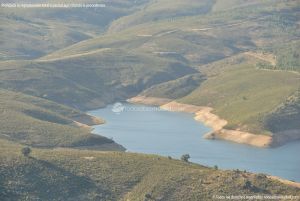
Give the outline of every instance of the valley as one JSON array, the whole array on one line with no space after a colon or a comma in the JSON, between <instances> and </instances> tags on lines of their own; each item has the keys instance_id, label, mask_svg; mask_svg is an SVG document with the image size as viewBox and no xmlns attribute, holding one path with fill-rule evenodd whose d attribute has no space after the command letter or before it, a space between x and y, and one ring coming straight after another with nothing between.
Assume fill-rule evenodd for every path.
<instances>
[{"instance_id":1,"label":"valley","mask_svg":"<svg viewBox=\"0 0 300 201\"><path fill-rule=\"evenodd\" d=\"M216 165L221 169L237 169L255 173L263 173L269 175L274 175L282 178L300 182L298 171L300 161L297 154L300 150L299 141L291 142L286 145L270 149L266 148L257 147L259 140L264 142L264 136L253 135L250 137L242 137L240 138L257 146L251 146L230 141L216 140L207 140L205 136L212 131L211 127L206 126L200 121L194 121L194 113L187 113L195 111L195 108L185 105L172 104L167 104L160 108L156 106L149 106L138 104L122 103L122 111L114 105L110 105L106 108L90 111L89 114L94 116L106 118L107 122L102 125L94 126L93 133L99 134L112 139L125 147L127 152L150 154L155 154L167 157L180 158L185 152L191 156L190 161L195 163L212 167ZM217 126L219 121L210 116L210 122ZM201 115L208 117L204 113L204 108ZM221 128L223 122L219 122ZM264 145L261 141L259 145Z\"/></svg>"},{"instance_id":2,"label":"valley","mask_svg":"<svg viewBox=\"0 0 300 201\"><path fill-rule=\"evenodd\" d=\"M242 147L255 146L250 148L275 153L279 150L299 142L300 136L300 32L299 2L294 0L225 0L190 0L186 1L174 0L98 0L95 2L106 4L105 8L83 9L47 8L22 9L0 7L0 145L0 196L7 200L54 200L210 200L213 195L238 194L280 194L299 195L299 189L263 175L233 170L222 170L181 161L160 156L124 152L127 147L102 133L95 134L94 127L110 125L109 120L102 116L93 117L86 112L101 109L115 103L129 100L134 103L159 106L165 109L169 106L195 114L195 119L213 129L206 137L214 140L203 139L199 132L199 139L214 146L224 143ZM29 146L32 150L31 157L22 156L20 149ZM81 3L96 3L89 0L75 0ZM45 3L45 0L35 0L34 3ZM51 0L46 3L57 3L57 0ZM233 182L228 186L224 186L228 181ZM297 153L287 153L293 156ZM61 191L65 192L62 198Z\"/></svg>"}]
</instances>

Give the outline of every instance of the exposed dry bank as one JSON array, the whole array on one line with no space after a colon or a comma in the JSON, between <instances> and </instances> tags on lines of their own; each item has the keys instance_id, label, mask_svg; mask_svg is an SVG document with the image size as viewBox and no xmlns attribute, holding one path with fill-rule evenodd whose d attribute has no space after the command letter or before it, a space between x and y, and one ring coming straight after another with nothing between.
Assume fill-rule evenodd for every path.
<instances>
[{"instance_id":1,"label":"exposed dry bank","mask_svg":"<svg viewBox=\"0 0 300 201\"><path fill-rule=\"evenodd\" d=\"M238 143L245 144L258 147L272 147L281 145L288 142L292 140L296 140L300 138L300 131L298 130L287 131L284 133L273 135L263 135L255 134L238 130L234 130L224 129L228 122L215 114L212 114L213 108L208 107L204 107L187 104L179 103L175 101L168 99L162 99L154 97L137 96L128 100L128 102L134 103L154 105L157 105L166 110L193 113L195 114L195 120L200 121L212 128L212 131L208 133L203 136L207 139L215 139L226 140Z\"/></svg>"}]
</instances>

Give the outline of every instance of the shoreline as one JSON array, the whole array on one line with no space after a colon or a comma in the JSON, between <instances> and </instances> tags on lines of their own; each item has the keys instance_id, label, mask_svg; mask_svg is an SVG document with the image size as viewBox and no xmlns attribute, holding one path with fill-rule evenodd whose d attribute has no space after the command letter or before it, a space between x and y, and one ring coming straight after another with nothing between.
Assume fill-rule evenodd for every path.
<instances>
[{"instance_id":1,"label":"shoreline","mask_svg":"<svg viewBox=\"0 0 300 201\"><path fill-rule=\"evenodd\" d=\"M194 119L203 123L213 129L212 131L204 135L204 139L217 140L223 140L230 141L236 143L244 144L261 148L267 148L280 146L292 141L300 139L300 130L293 130L287 131L270 136L266 135L255 134L238 130L231 130L223 128L229 123L212 112L213 108L209 107L201 106L190 105L190 104L179 103L171 99L152 97L141 96L137 96L126 100L130 103L150 105L158 106L165 110L172 111L192 113L195 115Z\"/></svg>"},{"instance_id":2,"label":"shoreline","mask_svg":"<svg viewBox=\"0 0 300 201\"><path fill-rule=\"evenodd\" d=\"M236 143L245 144L262 148L265 148L274 146L274 140L276 145L282 145L278 139L274 139L270 136L260 135L234 130L229 130L222 128L229 122L212 113L213 108L192 105L180 103L170 99L159 98L153 97L137 96L127 100L127 102L135 104L142 104L149 105L158 106L163 109L170 111L177 112L185 112L195 114L194 118L196 121L200 121L214 130L206 134L205 134L204 138L207 139L216 140L214 139L231 141ZM277 176L267 175L268 178L296 188L300 188L300 182L297 182L281 178Z\"/></svg>"},{"instance_id":3,"label":"shoreline","mask_svg":"<svg viewBox=\"0 0 300 201\"><path fill-rule=\"evenodd\" d=\"M212 128L212 131L204 135L204 139L217 140L224 140L231 141L236 143L245 144L249 145L263 148L271 146L273 141L271 136L259 135L241 131L224 129L228 122L227 121L212 113L213 108L208 107L204 107L191 105L179 103L175 101L162 105L161 108L167 110L171 107L173 112L177 107L179 111L191 113L195 114L194 120L199 121Z\"/></svg>"},{"instance_id":4,"label":"shoreline","mask_svg":"<svg viewBox=\"0 0 300 201\"><path fill-rule=\"evenodd\" d=\"M137 96L127 100L127 102L134 104L140 104L147 105L158 106L163 109L170 111L177 112L185 112L195 114L194 120L200 121L214 130L212 132L205 134L209 136L218 131L222 131L220 137L223 132L227 130L223 128L227 123L227 121L222 119L216 115L212 113L213 108L208 107L204 107L186 104L178 103L176 101L169 99L159 98L153 97ZM257 138L251 139L251 137L257 137L257 135L240 131L228 130L228 131L234 135L245 135L243 140L249 141L243 144L246 144L259 147L265 147L265 145L254 140ZM277 176L266 175L269 179L274 180L286 185L296 188L300 188L300 182L297 182L286 179L281 178ZM239 143L244 143L238 140L231 139L219 138L223 140L227 140ZM259 137L263 136L268 138L263 139L263 143L267 139L267 142L270 142L270 136L259 135Z\"/></svg>"},{"instance_id":5,"label":"shoreline","mask_svg":"<svg viewBox=\"0 0 300 201\"><path fill-rule=\"evenodd\" d=\"M94 130L93 126L100 125L104 124L105 122L106 121L102 119L95 116L93 116L87 113L73 117L69 118L72 120L74 125L80 128L83 128L88 129L92 132Z\"/></svg>"},{"instance_id":6,"label":"shoreline","mask_svg":"<svg viewBox=\"0 0 300 201\"><path fill-rule=\"evenodd\" d=\"M282 183L293 187L298 188L300 189L300 182L291 181L286 179L281 178L277 176L268 175L267 178L278 181Z\"/></svg>"},{"instance_id":7,"label":"shoreline","mask_svg":"<svg viewBox=\"0 0 300 201\"><path fill-rule=\"evenodd\" d=\"M100 118L86 113L86 114L81 115L71 118L73 120L73 124L76 126L80 128L88 129L90 132L89 136L101 136L92 132L94 130L93 126L105 124L105 120L104 120ZM114 141L112 143L108 143L96 145L86 145L75 147L73 148L80 149L98 150L113 151L119 151L123 152L126 151L126 148L119 144Z\"/></svg>"}]
</instances>

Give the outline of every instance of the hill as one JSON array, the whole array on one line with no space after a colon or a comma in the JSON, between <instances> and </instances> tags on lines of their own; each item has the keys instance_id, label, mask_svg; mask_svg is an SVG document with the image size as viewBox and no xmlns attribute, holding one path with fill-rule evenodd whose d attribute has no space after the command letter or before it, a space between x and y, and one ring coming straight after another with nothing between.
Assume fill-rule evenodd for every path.
<instances>
[{"instance_id":1,"label":"hill","mask_svg":"<svg viewBox=\"0 0 300 201\"><path fill-rule=\"evenodd\" d=\"M100 119L96 119L81 112L56 103L39 98L9 91L0 89L0 110L1 114L0 119L1 128L0 133L0 138L31 146L48 148L55 147L74 147L81 148L86 147L109 150L123 150L123 148L115 143L111 140L97 135L91 134L91 129L88 125L102 124L104 121Z\"/></svg>"},{"instance_id":2,"label":"hill","mask_svg":"<svg viewBox=\"0 0 300 201\"><path fill-rule=\"evenodd\" d=\"M212 66L206 67L211 69L209 70L210 74L214 68L214 74L208 76L208 79L200 85L200 87L187 96L186 96L179 100L181 102L197 105L201 105L213 107L216 114L229 121L228 128L235 129L239 128L241 124L244 125L243 130L259 134L266 130L265 123L266 114L270 114L283 103L284 103L299 90L300 85L299 84L300 75L288 72L266 71L260 70L255 68L255 64L243 63L224 65L224 62L220 62L213 67Z\"/></svg>"},{"instance_id":3,"label":"hill","mask_svg":"<svg viewBox=\"0 0 300 201\"><path fill-rule=\"evenodd\" d=\"M107 152L90 151L66 149L56 149L52 150L42 149L34 149L30 157L24 157L20 151L22 147L16 144L0 140L0 193L2 200L21 199L25 198L29 200L37 199L48 200L166 200L170 200L174 201L178 200L211 200L215 196L237 195L235 196L258 195L266 194L269 195L287 195L300 196L300 189L285 185L275 180L269 179L264 175L259 175L238 171L224 171L184 162L157 156L127 153Z\"/></svg>"},{"instance_id":4,"label":"hill","mask_svg":"<svg viewBox=\"0 0 300 201\"><path fill-rule=\"evenodd\" d=\"M76 108L79 108L84 110L102 107L109 103L136 95L144 89L156 84L182 77L189 74L197 72L185 63L177 61L171 58L161 58L143 53L135 53L127 52L122 49L102 49L97 51L86 54L80 54L53 59L43 59L31 61L6 61L0 63L0 86L2 88L44 98Z\"/></svg>"},{"instance_id":5,"label":"hill","mask_svg":"<svg viewBox=\"0 0 300 201\"><path fill-rule=\"evenodd\" d=\"M276 146L299 139L299 113L300 115L299 104L300 74L294 72L262 69L258 67L260 59L255 59L247 54L243 54L206 65L199 66L199 75L202 75L202 80L196 84L192 85L191 83L183 82L181 79L154 86L142 92L140 95L151 98L156 97L167 99L175 100L180 103L213 108L213 113L218 115L219 118L226 120L227 124L223 128L229 130L236 130L253 134L272 136L272 142L267 146ZM193 86L190 91L185 94L178 94L184 92L186 88ZM236 135L236 141L240 136Z\"/></svg>"},{"instance_id":6,"label":"hill","mask_svg":"<svg viewBox=\"0 0 300 201\"><path fill-rule=\"evenodd\" d=\"M289 195L300 196L299 189L270 178L262 174L253 174L242 171L225 171L158 156L108 151L124 151L123 147L104 137L92 134L91 125L104 123L103 119L97 119L85 114L86 110L98 108L139 95L174 100L180 103L213 108L212 112L227 121L226 129L243 131L273 137L273 146L299 139L300 102L299 21L299 2L294 0L217 0L211 1L181 0L98 0L97 3L105 3L107 7L98 9L12 9L0 8L0 45L0 198L4 200L170 200L212 200L215 196L238 195ZM29 157L22 156L21 149L28 145L33 151ZM66 2L96 3L90 0ZM35 0L36 4L47 1ZM52 0L47 2L56 3L61 1Z\"/></svg>"},{"instance_id":7,"label":"hill","mask_svg":"<svg viewBox=\"0 0 300 201\"><path fill-rule=\"evenodd\" d=\"M65 47L87 39L92 38L104 32L112 21L122 16L126 15L139 9L147 0L141 1L123 0L125 1L113 0L110 1L102 0L93 1L89 0L77 0L75 1L65 1L62 3L99 4L105 4L106 8L31 8L27 9L17 8L0 8L0 14L1 26L0 24L1 36L0 41L1 45L0 60L8 60L31 59L37 58ZM36 3L61 4L61 1L53 0L49 1L41 0L36 1L32 1L29 3ZM24 4L29 2L20 2ZM17 1L12 3L19 3Z\"/></svg>"},{"instance_id":8,"label":"hill","mask_svg":"<svg viewBox=\"0 0 300 201\"><path fill-rule=\"evenodd\" d=\"M52 51L37 59L21 61L4 61L0 63L0 88L42 98L83 110L98 108L117 101L122 101L140 94L147 96L175 99L180 102L201 106L214 107L214 112L229 122L226 128L237 129L255 134L288 136L275 126L279 115L282 122L288 122L283 127L285 131L298 133L297 123L300 110L294 106L291 113L288 105L295 105L298 99L293 98L299 89L298 74L299 68L299 57L297 50L299 43L299 18L297 14L299 7L296 1L259 1L231 0L224 4L222 0L197 2L193 0L187 2L172 1L171 6L169 0L162 1L143 1L138 4L133 1L119 2L114 0L105 12L99 15L117 15L109 12L118 12L118 19L105 17L106 21L88 20L90 24L101 23L107 30L69 46L65 45L57 51ZM78 11L67 14L83 28L83 19L77 17L87 10ZM28 13L29 17L45 14L40 10L34 10ZM20 11L16 11L16 15L27 16ZM283 116L278 114L282 111L286 111ZM44 17L47 23L53 22ZM68 18L63 18L62 23L66 22ZM24 20L23 25L31 24ZM296 101L290 103L290 98ZM87 16L93 15L91 11Z\"/></svg>"}]
</instances>

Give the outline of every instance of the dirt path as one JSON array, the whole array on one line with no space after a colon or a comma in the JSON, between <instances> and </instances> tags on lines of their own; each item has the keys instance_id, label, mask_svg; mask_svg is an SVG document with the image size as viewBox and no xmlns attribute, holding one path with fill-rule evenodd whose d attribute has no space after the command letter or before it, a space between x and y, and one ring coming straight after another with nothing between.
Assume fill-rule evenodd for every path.
<instances>
[{"instance_id":1,"label":"dirt path","mask_svg":"<svg viewBox=\"0 0 300 201\"><path fill-rule=\"evenodd\" d=\"M252 19L251 21L251 19L238 22L230 24L224 24L216 25L211 27L195 28L189 29L186 31L206 31L214 29L225 28L227 28L241 25L246 24L250 22L254 22L258 21L262 19L264 19L264 17L260 17L262 18Z\"/></svg>"},{"instance_id":2,"label":"dirt path","mask_svg":"<svg viewBox=\"0 0 300 201\"><path fill-rule=\"evenodd\" d=\"M265 61L269 63L273 66L276 66L277 63L276 56L272 54L266 53L249 52L248 52L243 53L248 56L251 56L261 60Z\"/></svg>"},{"instance_id":3,"label":"dirt path","mask_svg":"<svg viewBox=\"0 0 300 201\"><path fill-rule=\"evenodd\" d=\"M35 60L35 61L39 62L43 62L56 61L66 59L74 58L83 56L92 55L100 52L104 52L111 49L112 48L101 48L103 49L99 49L83 53L70 55L58 57L56 58L54 58L50 59L52 58L46 59L48 58L43 59L43 58ZM47 55L47 57L50 56L51 58L51 55Z\"/></svg>"},{"instance_id":4,"label":"dirt path","mask_svg":"<svg viewBox=\"0 0 300 201\"><path fill-rule=\"evenodd\" d=\"M283 72L287 72L295 74L300 75L300 72L287 70L272 69L259 69L257 70L268 71Z\"/></svg>"}]
</instances>

